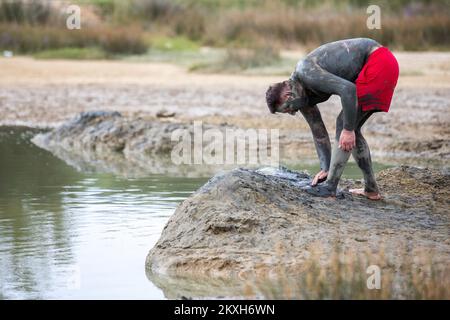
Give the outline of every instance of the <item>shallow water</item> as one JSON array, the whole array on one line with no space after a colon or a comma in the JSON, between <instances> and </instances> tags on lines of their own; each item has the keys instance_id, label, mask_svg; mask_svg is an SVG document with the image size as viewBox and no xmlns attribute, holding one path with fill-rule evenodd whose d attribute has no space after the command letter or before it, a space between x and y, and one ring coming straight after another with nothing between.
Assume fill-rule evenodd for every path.
<instances>
[{"instance_id":1,"label":"shallow water","mask_svg":"<svg viewBox=\"0 0 450 320\"><path fill-rule=\"evenodd\" d=\"M163 292L149 281L145 274L145 259L149 250L156 243L164 226L178 204L206 182L206 178L167 177L156 175L139 178L127 178L104 174L79 172L48 152L33 145L29 140L37 131L26 128L12 127L0 127L0 298L13 299L58 299L62 298L101 299L119 298L124 299L165 299ZM351 164L346 172L347 177L360 178L361 174L355 165ZM312 164L305 168L315 173L318 165ZM385 167L377 165L376 170Z\"/></svg>"},{"instance_id":2,"label":"shallow water","mask_svg":"<svg viewBox=\"0 0 450 320\"><path fill-rule=\"evenodd\" d=\"M153 176L137 179L126 179L104 174L80 173L60 160L29 142L32 133L25 129L1 128L0 133L0 297L11 298L164 298L163 293L146 278L144 265L146 254L158 239L163 227L179 202L183 200L204 183L207 179L172 178Z\"/></svg>"}]
</instances>

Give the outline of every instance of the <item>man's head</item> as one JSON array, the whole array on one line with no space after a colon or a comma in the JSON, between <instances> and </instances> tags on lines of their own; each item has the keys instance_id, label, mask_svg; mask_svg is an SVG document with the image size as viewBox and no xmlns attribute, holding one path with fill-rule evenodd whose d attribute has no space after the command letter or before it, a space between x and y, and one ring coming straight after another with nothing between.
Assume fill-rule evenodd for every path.
<instances>
[{"instance_id":1,"label":"man's head","mask_svg":"<svg viewBox=\"0 0 450 320\"><path fill-rule=\"evenodd\" d=\"M287 80L280 83L277 83L269 87L266 93L266 101L269 109L271 113L288 113L294 115L301 108L307 104L307 98L303 88L299 82L294 80Z\"/></svg>"}]
</instances>

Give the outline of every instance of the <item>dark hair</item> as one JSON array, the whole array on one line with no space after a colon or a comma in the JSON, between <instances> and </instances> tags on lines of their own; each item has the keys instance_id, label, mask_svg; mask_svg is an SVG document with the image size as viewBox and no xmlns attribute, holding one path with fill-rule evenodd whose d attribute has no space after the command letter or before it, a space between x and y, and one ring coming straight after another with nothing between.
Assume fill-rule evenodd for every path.
<instances>
[{"instance_id":1,"label":"dark hair","mask_svg":"<svg viewBox=\"0 0 450 320\"><path fill-rule=\"evenodd\" d=\"M275 113L280 102L281 94L286 85L286 81L278 83L271 85L266 92L266 102L269 109L271 113Z\"/></svg>"}]
</instances>

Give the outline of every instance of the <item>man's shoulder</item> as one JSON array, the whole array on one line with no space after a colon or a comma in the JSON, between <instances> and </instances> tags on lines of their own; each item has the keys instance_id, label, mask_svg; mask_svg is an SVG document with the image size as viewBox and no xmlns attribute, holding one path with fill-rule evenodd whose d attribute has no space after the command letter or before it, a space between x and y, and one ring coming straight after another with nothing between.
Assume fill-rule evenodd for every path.
<instances>
[{"instance_id":1,"label":"man's shoulder","mask_svg":"<svg viewBox=\"0 0 450 320\"><path fill-rule=\"evenodd\" d=\"M309 56L306 57L298 61L294 71L291 76L291 79L298 81L305 87L311 87L315 86L315 82L316 82L315 78L318 73L320 68L317 64L315 60Z\"/></svg>"},{"instance_id":2,"label":"man's shoulder","mask_svg":"<svg viewBox=\"0 0 450 320\"><path fill-rule=\"evenodd\" d=\"M308 65L312 63L311 62L308 56L307 57L300 59L296 65L295 69L291 76L291 79L294 80L299 80L307 75Z\"/></svg>"}]
</instances>

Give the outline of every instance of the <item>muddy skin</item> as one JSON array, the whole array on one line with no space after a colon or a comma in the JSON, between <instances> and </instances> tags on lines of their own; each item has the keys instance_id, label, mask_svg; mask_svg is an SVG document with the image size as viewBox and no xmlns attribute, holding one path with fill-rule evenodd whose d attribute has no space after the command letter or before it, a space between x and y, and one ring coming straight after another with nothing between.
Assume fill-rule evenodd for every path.
<instances>
[{"instance_id":1,"label":"muddy skin","mask_svg":"<svg viewBox=\"0 0 450 320\"><path fill-rule=\"evenodd\" d=\"M321 170L328 171L330 166L331 152L331 145L328 133L324 123L317 105L306 108L301 108L300 111L307 122L310 128L313 135L314 139L315 146L320 163Z\"/></svg>"},{"instance_id":2,"label":"muddy skin","mask_svg":"<svg viewBox=\"0 0 450 320\"><path fill-rule=\"evenodd\" d=\"M372 163L370 151L369 147L366 141L361 132L362 125L366 122L369 117L377 111L368 111L363 114L363 118L355 131L356 139L356 147L352 151L352 155L363 174L365 183L365 187L364 191L368 193L379 193L379 189L377 185L372 167Z\"/></svg>"},{"instance_id":3,"label":"muddy skin","mask_svg":"<svg viewBox=\"0 0 450 320\"><path fill-rule=\"evenodd\" d=\"M335 94L340 96L343 109L343 124L344 128L350 131L355 130L357 122L357 104L356 87L354 83L365 64L370 54L377 48L382 46L372 39L362 38L334 42L323 45L312 52L304 59L299 61L294 72L291 76L291 80L295 80L299 82L305 90L308 97L309 105L313 105L328 100L331 95Z\"/></svg>"},{"instance_id":4,"label":"muddy skin","mask_svg":"<svg viewBox=\"0 0 450 320\"><path fill-rule=\"evenodd\" d=\"M333 148L329 173L326 182L313 187L309 187L305 188L305 191L312 195L324 197L329 197L336 196L336 192L338 184L347 162L350 156L350 152L347 152L339 148L339 139L343 126L343 112L341 112L338 117L336 123L336 130L335 143ZM351 152L358 166L363 173L365 184L365 192L372 192L379 193L379 191L372 168L372 164L369 146L361 133L361 129L369 117L377 111L367 111L365 112L360 109L357 116L358 125L355 130L356 140L356 146Z\"/></svg>"},{"instance_id":5,"label":"muddy skin","mask_svg":"<svg viewBox=\"0 0 450 320\"><path fill-rule=\"evenodd\" d=\"M356 141L356 147L352 153L358 165L363 172L366 185L366 192L379 192L374 178L369 147L361 133L360 129L373 112L362 112L358 107L355 82L360 72L364 66L370 54L382 45L371 39L359 38L329 43L319 47L298 63L295 72L290 76L290 81L297 83L303 90L307 103L299 109L311 128L317 153L321 164L321 170L329 171L326 183L315 187L307 188L307 192L319 196L335 196L338 183L351 153L338 148L340 135L343 129L355 131ZM336 142L332 152L327 130L322 120L317 104L326 101L333 94L341 96L342 110L336 121Z\"/></svg>"}]
</instances>

